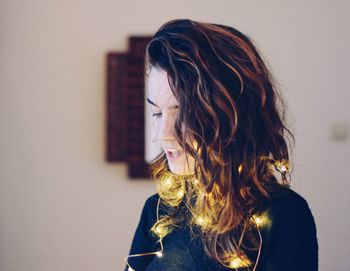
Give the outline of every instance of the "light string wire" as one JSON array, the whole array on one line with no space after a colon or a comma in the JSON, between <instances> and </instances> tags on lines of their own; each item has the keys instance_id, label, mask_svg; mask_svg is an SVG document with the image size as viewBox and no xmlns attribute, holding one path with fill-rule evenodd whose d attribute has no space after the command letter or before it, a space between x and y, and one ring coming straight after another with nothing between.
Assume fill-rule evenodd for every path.
<instances>
[{"instance_id":1,"label":"light string wire","mask_svg":"<svg viewBox=\"0 0 350 271\"><path fill-rule=\"evenodd\" d=\"M125 261L127 265L128 269L128 271L136 271L136 270L132 268L128 261L129 258L136 257L151 255L156 255L159 257L161 257L164 250L163 243L162 241L163 237L159 237L160 249L161 250L157 251L145 253L132 254L125 257ZM258 232L259 238L259 248L257 258L254 267L252 271L255 271L257 267L260 257L262 248L262 244L263 242L261 233L259 227L259 223L255 220L254 216L251 216L252 220L253 220ZM157 203L156 213L157 221L159 221L159 209L161 198L162 197L159 197ZM184 203L189 210L195 218L197 217L185 201ZM238 269L234 267L227 265L223 264L227 267L232 268L237 271L238 271ZM221 245L220 242L219 245Z\"/></svg>"},{"instance_id":2,"label":"light string wire","mask_svg":"<svg viewBox=\"0 0 350 271\"><path fill-rule=\"evenodd\" d=\"M136 257L151 255L156 255L159 257L161 257L164 250L162 239L164 238L160 237L159 240L160 245L160 249L161 250L152 252L144 253L132 254L125 257L125 261L127 265L128 269L128 271L136 271L136 270L132 268L128 261L129 258ZM159 207L161 198L159 196L157 203L156 213L157 221L159 221Z\"/></svg>"},{"instance_id":3,"label":"light string wire","mask_svg":"<svg viewBox=\"0 0 350 271\"><path fill-rule=\"evenodd\" d=\"M260 257L261 253L263 240L262 237L260 229L259 224L255 219L253 215L251 218L253 221L256 227L258 233L259 239L259 247L257 256L254 267L252 271L255 271L257 267ZM184 203L195 218L197 218L197 217L185 201ZM238 271L238 269L229 265L223 264L223 265L227 267L232 268L237 271ZM241 244L243 237L244 231L243 232L239 241L239 244ZM218 241L218 244L222 247L220 243ZM245 226L244 230L245 232L246 227Z\"/></svg>"},{"instance_id":4,"label":"light string wire","mask_svg":"<svg viewBox=\"0 0 350 271\"><path fill-rule=\"evenodd\" d=\"M254 267L252 271L255 271L257 267L260 257L262 248L263 241L259 226L259 225L256 221L254 217L254 215L252 218L256 226L258 232L259 238L259 248L257 258L255 262L255 263Z\"/></svg>"}]
</instances>

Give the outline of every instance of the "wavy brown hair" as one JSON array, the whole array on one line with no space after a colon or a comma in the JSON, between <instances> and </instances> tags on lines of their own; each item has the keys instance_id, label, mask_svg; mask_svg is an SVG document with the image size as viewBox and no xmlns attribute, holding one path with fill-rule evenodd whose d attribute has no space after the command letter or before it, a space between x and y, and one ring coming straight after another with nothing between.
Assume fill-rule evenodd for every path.
<instances>
[{"instance_id":1,"label":"wavy brown hair","mask_svg":"<svg viewBox=\"0 0 350 271\"><path fill-rule=\"evenodd\" d=\"M281 181L276 177L270 167L273 161L289 161L289 150L294 142L294 136L285 124L285 105L270 71L250 38L233 27L217 24L199 22L187 19L180 19L170 21L161 26L147 46L146 68L159 68L166 71L171 89L179 104L179 109L175 124L176 138L186 154L195 158L195 179L200 181L197 186L181 183L176 187L185 191L188 205L198 214L209 219L209 227L202 227L206 254L224 264L227 263L227 252L233 253L243 258L247 254L238 239L240 235L234 233L239 232L243 233L252 214L261 211L269 200L272 192L281 185L289 185L286 175L282 174ZM169 173L166 156L163 151L151 164L152 177L156 180ZM168 201L174 210L170 215L176 223L184 219L180 202L168 196ZM254 237L248 235L248 243L254 244ZM200 198L198 191L203 191L205 196ZM160 195L165 195L164 190L159 189Z\"/></svg>"}]
</instances>

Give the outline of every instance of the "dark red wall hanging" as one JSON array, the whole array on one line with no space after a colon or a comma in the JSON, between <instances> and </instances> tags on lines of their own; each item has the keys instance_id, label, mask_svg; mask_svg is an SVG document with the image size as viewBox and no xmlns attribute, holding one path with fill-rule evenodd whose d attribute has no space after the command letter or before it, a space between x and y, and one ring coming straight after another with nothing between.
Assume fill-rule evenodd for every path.
<instances>
[{"instance_id":1,"label":"dark red wall hanging","mask_svg":"<svg viewBox=\"0 0 350 271\"><path fill-rule=\"evenodd\" d=\"M128 178L150 178L149 166L145 160L145 102L145 87L144 78L145 52L147 44L151 39L151 36L131 36L128 41L128 48L127 52L111 52L107 54L107 121L106 158L108 162L126 162L128 167Z\"/></svg>"}]
</instances>

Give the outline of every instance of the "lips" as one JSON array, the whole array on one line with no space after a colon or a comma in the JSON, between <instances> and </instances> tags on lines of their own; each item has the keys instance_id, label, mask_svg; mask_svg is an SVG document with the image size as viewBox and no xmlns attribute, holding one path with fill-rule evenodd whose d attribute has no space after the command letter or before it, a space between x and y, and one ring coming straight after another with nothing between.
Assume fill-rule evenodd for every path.
<instances>
[{"instance_id":1,"label":"lips","mask_svg":"<svg viewBox=\"0 0 350 271\"><path fill-rule=\"evenodd\" d=\"M166 154L169 159L173 160L179 157L183 152L183 150L170 148L166 148L165 150Z\"/></svg>"},{"instance_id":2,"label":"lips","mask_svg":"<svg viewBox=\"0 0 350 271\"><path fill-rule=\"evenodd\" d=\"M176 156L180 154L182 152L180 150L172 151L169 150L167 151L170 156Z\"/></svg>"}]
</instances>

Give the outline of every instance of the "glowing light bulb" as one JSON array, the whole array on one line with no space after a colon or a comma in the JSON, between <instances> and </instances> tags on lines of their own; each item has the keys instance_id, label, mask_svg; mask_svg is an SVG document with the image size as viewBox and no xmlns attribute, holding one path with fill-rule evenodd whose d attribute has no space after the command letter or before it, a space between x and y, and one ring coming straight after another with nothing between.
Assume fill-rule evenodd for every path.
<instances>
[{"instance_id":1,"label":"glowing light bulb","mask_svg":"<svg viewBox=\"0 0 350 271\"><path fill-rule=\"evenodd\" d=\"M198 217L196 220L197 223L201 225L204 224L204 219L202 217Z\"/></svg>"},{"instance_id":2,"label":"glowing light bulb","mask_svg":"<svg viewBox=\"0 0 350 271\"><path fill-rule=\"evenodd\" d=\"M197 224L203 227L206 227L210 225L210 223L209 218L204 217L200 216L198 216L195 220Z\"/></svg>"},{"instance_id":3,"label":"glowing light bulb","mask_svg":"<svg viewBox=\"0 0 350 271\"><path fill-rule=\"evenodd\" d=\"M183 197L184 196L184 192L181 190L176 194L180 197Z\"/></svg>"},{"instance_id":4,"label":"glowing light bulb","mask_svg":"<svg viewBox=\"0 0 350 271\"><path fill-rule=\"evenodd\" d=\"M203 190L199 190L201 191L198 191L198 198L202 200L205 199L203 198L207 196L207 195Z\"/></svg>"},{"instance_id":5,"label":"glowing light bulb","mask_svg":"<svg viewBox=\"0 0 350 271\"><path fill-rule=\"evenodd\" d=\"M267 214L265 213L264 213L260 215L253 215L252 217L253 221L258 227L262 227L268 224L269 224L270 220Z\"/></svg>"},{"instance_id":6,"label":"glowing light bulb","mask_svg":"<svg viewBox=\"0 0 350 271\"><path fill-rule=\"evenodd\" d=\"M281 160L279 160L275 161L275 167L279 172L283 174L287 172L289 169L289 165L287 161L283 159Z\"/></svg>"},{"instance_id":7,"label":"glowing light bulb","mask_svg":"<svg viewBox=\"0 0 350 271\"><path fill-rule=\"evenodd\" d=\"M231 268L235 268L235 269L248 266L248 264L244 261L238 257L234 257L230 262L230 264L229 264Z\"/></svg>"},{"instance_id":8,"label":"glowing light bulb","mask_svg":"<svg viewBox=\"0 0 350 271\"><path fill-rule=\"evenodd\" d=\"M281 171L283 172L287 171L287 168L286 167L282 165L280 168Z\"/></svg>"},{"instance_id":9,"label":"glowing light bulb","mask_svg":"<svg viewBox=\"0 0 350 271\"><path fill-rule=\"evenodd\" d=\"M199 180L197 179L195 179L193 180L194 184L198 185L199 184Z\"/></svg>"},{"instance_id":10,"label":"glowing light bulb","mask_svg":"<svg viewBox=\"0 0 350 271\"><path fill-rule=\"evenodd\" d=\"M255 220L256 222L259 226L262 225L263 221L264 220L260 217L256 217Z\"/></svg>"},{"instance_id":11,"label":"glowing light bulb","mask_svg":"<svg viewBox=\"0 0 350 271\"><path fill-rule=\"evenodd\" d=\"M173 184L173 180L170 178L166 178L163 183L166 188L170 188Z\"/></svg>"},{"instance_id":12,"label":"glowing light bulb","mask_svg":"<svg viewBox=\"0 0 350 271\"><path fill-rule=\"evenodd\" d=\"M134 269L129 266L128 269L128 271L136 271Z\"/></svg>"},{"instance_id":13,"label":"glowing light bulb","mask_svg":"<svg viewBox=\"0 0 350 271\"><path fill-rule=\"evenodd\" d=\"M163 255L164 254L160 251L159 251L155 253L158 257L162 257Z\"/></svg>"},{"instance_id":14,"label":"glowing light bulb","mask_svg":"<svg viewBox=\"0 0 350 271\"><path fill-rule=\"evenodd\" d=\"M156 233L161 234L163 231L162 227L158 226L155 228Z\"/></svg>"},{"instance_id":15,"label":"glowing light bulb","mask_svg":"<svg viewBox=\"0 0 350 271\"><path fill-rule=\"evenodd\" d=\"M243 170L243 166L241 164L238 168L238 173L240 174L242 171Z\"/></svg>"},{"instance_id":16,"label":"glowing light bulb","mask_svg":"<svg viewBox=\"0 0 350 271\"><path fill-rule=\"evenodd\" d=\"M156 226L154 230L156 234L157 235L162 238L167 235L168 231L168 228L166 226L162 225L157 225L159 226Z\"/></svg>"}]
</instances>

